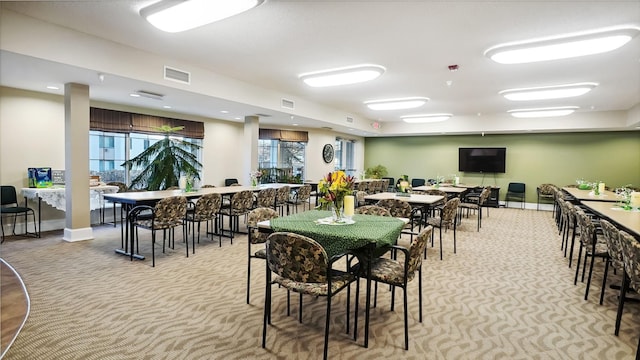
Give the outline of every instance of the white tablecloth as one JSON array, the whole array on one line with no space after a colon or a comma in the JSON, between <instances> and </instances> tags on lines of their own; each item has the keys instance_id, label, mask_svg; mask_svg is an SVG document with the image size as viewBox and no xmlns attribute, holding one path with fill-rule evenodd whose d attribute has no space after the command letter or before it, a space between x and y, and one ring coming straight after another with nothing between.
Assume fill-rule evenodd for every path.
<instances>
[{"instance_id":1,"label":"white tablecloth","mask_svg":"<svg viewBox=\"0 0 640 360\"><path fill-rule=\"evenodd\" d=\"M26 198L33 199L39 198L48 204L57 209L64 211L66 211L65 186L55 186L50 188L22 188L22 193ZM118 193L118 186L103 185L101 186L90 187L90 210L101 209L103 202L103 194L108 193Z\"/></svg>"}]
</instances>

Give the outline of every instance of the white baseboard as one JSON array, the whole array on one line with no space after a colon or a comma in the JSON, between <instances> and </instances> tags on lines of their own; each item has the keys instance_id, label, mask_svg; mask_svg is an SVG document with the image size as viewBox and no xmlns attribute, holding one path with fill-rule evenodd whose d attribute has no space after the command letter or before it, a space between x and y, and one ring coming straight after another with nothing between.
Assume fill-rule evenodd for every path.
<instances>
[{"instance_id":1,"label":"white baseboard","mask_svg":"<svg viewBox=\"0 0 640 360\"><path fill-rule=\"evenodd\" d=\"M553 211L554 206L555 205L546 203L544 204L541 203L539 206L539 210L542 211ZM533 210L537 210L538 208L538 204L536 203L531 203L525 202L524 204L524 208L526 209ZM509 203L509 207L507 208L521 209L522 207L521 203L519 202L510 201ZM506 202L504 201L500 201L500 206L506 208Z\"/></svg>"},{"instance_id":2,"label":"white baseboard","mask_svg":"<svg viewBox=\"0 0 640 360\"><path fill-rule=\"evenodd\" d=\"M93 229L90 227L87 228L71 229L65 227L64 232L63 240L68 242L72 242L88 240L93 240Z\"/></svg>"}]
</instances>

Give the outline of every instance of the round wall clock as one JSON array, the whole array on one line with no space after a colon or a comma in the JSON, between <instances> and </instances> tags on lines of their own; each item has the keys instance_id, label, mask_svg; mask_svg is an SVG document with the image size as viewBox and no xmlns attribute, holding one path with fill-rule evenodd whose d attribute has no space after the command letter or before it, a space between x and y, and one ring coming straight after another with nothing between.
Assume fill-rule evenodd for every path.
<instances>
[{"instance_id":1,"label":"round wall clock","mask_svg":"<svg viewBox=\"0 0 640 360\"><path fill-rule=\"evenodd\" d=\"M333 161L334 157L334 149L332 145L330 144L325 144L323 148L322 154L324 162L326 163L330 163Z\"/></svg>"}]
</instances>

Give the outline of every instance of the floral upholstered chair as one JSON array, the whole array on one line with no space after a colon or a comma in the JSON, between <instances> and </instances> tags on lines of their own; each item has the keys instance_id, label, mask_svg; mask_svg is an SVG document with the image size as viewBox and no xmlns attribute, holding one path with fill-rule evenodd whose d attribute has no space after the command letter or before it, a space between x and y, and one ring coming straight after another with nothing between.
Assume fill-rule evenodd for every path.
<instances>
[{"instance_id":1,"label":"floral upholstered chair","mask_svg":"<svg viewBox=\"0 0 640 360\"><path fill-rule=\"evenodd\" d=\"M283 216L285 215L284 210L286 206L286 213L288 216L289 212L289 208L288 204L290 193L290 187L288 186L282 186L276 190L276 208L279 209L280 215Z\"/></svg>"},{"instance_id":2,"label":"floral upholstered chair","mask_svg":"<svg viewBox=\"0 0 640 360\"><path fill-rule=\"evenodd\" d=\"M618 305L614 334L618 337L624 303L626 300L626 294L630 287L636 291L640 291L640 242L625 231L619 231L620 241L622 250L624 265L624 270ZM636 359L640 357L640 346L636 353Z\"/></svg>"},{"instance_id":3,"label":"floral upholstered chair","mask_svg":"<svg viewBox=\"0 0 640 360\"><path fill-rule=\"evenodd\" d=\"M442 260L443 256L442 239L442 234L443 228L453 228L454 255L456 252L456 239L457 217L457 212L460 202L459 198L455 197L447 201L442 208L438 209L439 215L427 218L426 224L439 228L440 259ZM433 246L433 240L434 236L431 232L432 248ZM426 260L427 253L425 248L424 256Z\"/></svg>"},{"instance_id":4,"label":"floral upholstered chair","mask_svg":"<svg viewBox=\"0 0 640 360\"><path fill-rule=\"evenodd\" d=\"M374 205L388 209L392 217L405 218L410 221L404 226L405 232L403 233L409 233L412 241L414 233L413 230L415 226L415 221L420 219L419 210L416 208L412 208L410 204L406 201L398 199L384 199L379 201Z\"/></svg>"},{"instance_id":5,"label":"floral upholstered chair","mask_svg":"<svg viewBox=\"0 0 640 360\"><path fill-rule=\"evenodd\" d=\"M483 207L486 202L491 194L491 190L488 186L482 190L482 191L477 199L477 202L462 202L458 205L463 209L467 209L467 217L470 210L474 210L477 214L477 231L480 231L481 226Z\"/></svg>"},{"instance_id":6,"label":"floral upholstered chair","mask_svg":"<svg viewBox=\"0 0 640 360\"><path fill-rule=\"evenodd\" d=\"M375 205L364 205L366 206L362 206L355 209L355 214L373 215L380 216L384 216L391 217L391 214L388 209Z\"/></svg>"},{"instance_id":7,"label":"floral upholstered chair","mask_svg":"<svg viewBox=\"0 0 640 360\"><path fill-rule=\"evenodd\" d=\"M234 232L235 233L239 232L239 220L240 216L248 214L252 207L254 199L252 191L248 190L244 190L234 194L228 206L223 206L218 213L222 216L228 216L229 218L230 241L233 243ZM224 231L224 220L221 216L220 223L220 230L222 234Z\"/></svg>"},{"instance_id":8,"label":"floral upholstered chair","mask_svg":"<svg viewBox=\"0 0 640 360\"><path fill-rule=\"evenodd\" d=\"M556 185L552 184L541 184L541 185L537 187L537 210L539 210L539 208L541 200L554 201L555 197L555 191L558 189Z\"/></svg>"},{"instance_id":9,"label":"floral upholstered chair","mask_svg":"<svg viewBox=\"0 0 640 360\"><path fill-rule=\"evenodd\" d=\"M355 193L356 207L363 206L366 204L365 196L367 196L367 193L364 191L356 191Z\"/></svg>"},{"instance_id":10,"label":"floral upholstered chair","mask_svg":"<svg viewBox=\"0 0 640 360\"><path fill-rule=\"evenodd\" d=\"M200 234L201 222L206 222L206 232L208 233L209 226L208 225L210 221L217 221L217 215L221 206L222 198L220 194L216 193L209 193L211 194L206 194L200 197L195 204L190 202L186 214L185 221L194 225L194 228L191 229L192 233L192 251L195 255L195 225L197 222L198 244L200 239ZM221 236L219 233L219 243L221 247ZM216 230L217 226L215 226Z\"/></svg>"},{"instance_id":11,"label":"floral upholstered chair","mask_svg":"<svg viewBox=\"0 0 640 360\"><path fill-rule=\"evenodd\" d=\"M248 254L247 281L247 304L249 304L250 296L250 284L251 262L252 259L266 259L266 251L264 245L260 247L260 249L256 251L252 251L253 245L264 244L267 239L269 234L265 232L260 232L258 228L258 223L266 220L270 220L279 216L277 211L270 207L260 207L249 212L247 221L248 229Z\"/></svg>"},{"instance_id":12,"label":"floral upholstered chair","mask_svg":"<svg viewBox=\"0 0 640 360\"><path fill-rule=\"evenodd\" d=\"M426 248L427 241L431 236L433 230L433 226L426 226L411 243L409 249L394 244L393 249L404 254L400 260L385 258L377 258L371 261L370 270L371 280L376 282L374 302L374 307L377 299L377 283L381 282L392 286L391 291L391 311L394 311L395 295L395 287L399 287L403 289L404 319L404 330L405 350L408 350L408 312L407 305L408 301L407 290L407 284L415 278L417 272L418 284L419 312L419 321L422 322L422 274L421 270L422 262L422 255ZM368 269L360 263L352 267L352 272L359 277L366 278ZM358 298L359 292L359 281L356 287L356 299ZM356 301L355 313L358 314L358 302Z\"/></svg>"},{"instance_id":13,"label":"floral upholstered chair","mask_svg":"<svg viewBox=\"0 0 640 360\"><path fill-rule=\"evenodd\" d=\"M609 265L613 266L615 271L624 272L624 260L622 251L622 247L620 243L620 231L608 221L604 219L600 219L600 223L607 246L607 250L609 255L608 261L605 265L603 276L603 281L601 289L600 304L601 306L603 304Z\"/></svg>"},{"instance_id":14,"label":"floral upholstered chair","mask_svg":"<svg viewBox=\"0 0 640 360\"><path fill-rule=\"evenodd\" d=\"M266 243L266 250L268 269L266 279L266 286L263 329L262 347L266 348L266 336L267 324L271 322L271 297L272 284L278 284L288 290L317 297L327 297L327 304L325 328L325 336L323 358L327 360L331 303L330 299L353 282L356 278L353 274L333 269L333 263L341 257L337 256L329 258L324 249L318 242L305 236L293 233L277 232L270 235ZM346 324L349 324L349 308L347 305L347 317ZM272 272L276 275L272 280ZM348 304L350 299L346 299Z\"/></svg>"},{"instance_id":15,"label":"floral upholstered chair","mask_svg":"<svg viewBox=\"0 0 640 360\"><path fill-rule=\"evenodd\" d=\"M275 208L276 198L276 188L266 188L258 192L256 203L256 208L266 207L269 208Z\"/></svg>"},{"instance_id":16,"label":"floral upholstered chair","mask_svg":"<svg viewBox=\"0 0 640 360\"><path fill-rule=\"evenodd\" d=\"M172 249L175 245L175 228L179 226L183 226L183 241L185 244L187 257L189 256L188 247L188 242L186 242L186 232L184 228L184 222L187 206L187 199L183 196L174 196L159 200L154 207L143 205L134 207L129 213L129 223L135 227L135 233L131 236L135 236L136 248L138 243L138 228L150 229L152 233L152 266L155 267L155 234L157 230L163 230L163 253L165 252L166 236L166 230L169 230L169 241L173 243Z\"/></svg>"},{"instance_id":17,"label":"floral upholstered chair","mask_svg":"<svg viewBox=\"0 0 640 360\"><path fill-rule=\"evenodd\" d=\"M302 205L302 211L305 211L305 203L310 211L311 207L310 198L312 189L311 185L307 185L300 187L289 201L289 204L293 205L294 212L297 212L298 208L298 205Z\"/></svg>"},{"instance_id":18,"label":"floral upholstered chair","mask_svg":"<svg viewBox=\"0 0 640 360\"><path fill-rule=\"evenodd\" d=\"M600 258L605 260L609 257L606 243L604 239L596 233L596 228L595 224L587 214L579 208L576 208L576 218L579 230L580 238L580 244L574 282L574 286L577 282L581 263L582 256L585 256L584 263L585 268L583 269L581 281L584 281L586 266L586 258L591 257L589 268L589 272L586 286L584 299L587 301L591 282L595 258Z\"/></svg>"}]
</instances>

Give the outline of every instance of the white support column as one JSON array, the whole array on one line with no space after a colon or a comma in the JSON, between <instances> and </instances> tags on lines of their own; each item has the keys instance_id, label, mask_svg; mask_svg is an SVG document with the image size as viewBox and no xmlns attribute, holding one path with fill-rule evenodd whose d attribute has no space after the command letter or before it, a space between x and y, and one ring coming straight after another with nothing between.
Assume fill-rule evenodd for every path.
<instances>
[{"instance_id":1,"label":"white support column","mask_svg":"<svg viewBox=\"0 0 640 360\"><path fill-rule=\"evenodd\" d=\"M93 234L90 222L89 173L89 127L90 109L89 86L75 83L66 83L65 88L65 188L66 207L65 226L63 239L70 242L93 239Z\"/></svg>"},{"instance_id":2,"label":"white support column","mask_svg":"<svg viewBox=\"0 0 640 360\"><path fill-rule=\"evenodd\" d=\"M244 159L243 164L243 175L240 182L244 185L251 185L250 172L258 169L258 150L259 128L259 116L245 116L244 126L243 147L245 149L250 149L247 151L243 151Z\"/></svg>"}]
</instances>

